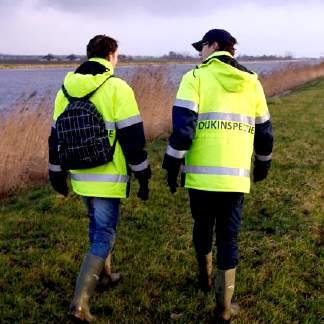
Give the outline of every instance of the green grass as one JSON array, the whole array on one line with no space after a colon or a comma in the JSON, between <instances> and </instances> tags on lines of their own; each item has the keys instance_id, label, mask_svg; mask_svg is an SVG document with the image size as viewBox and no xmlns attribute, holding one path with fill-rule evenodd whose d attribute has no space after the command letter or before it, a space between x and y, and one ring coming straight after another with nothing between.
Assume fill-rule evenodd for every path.
<instances>
[{"instance_id":1,"label":"green grass","mask_svg":"<svg viewBox=\"0 0 324 324\"><path fill-rule=\"evenodd\" d=\"M243 309L234 323L320 323L323 319L323 258L324 144L324 79L302 87L286 96L270 99L269 106L273 120L275 139L273 167L267 180L253 187L251 194L246 196L243 221L240 238L241 261L239 265L235 299ZM96 293L91 303L92 310L98 317L98 323L202 323L209 320L214 306L214 292L206 295L197 290L195 259L191 241L192 222L185 190L181 189L174 195L169 194L164 182L164 173L160 168L162 158L166 144L166 140L156 140L148 148L154 174L151 186L151 198L146 204L136 199L137 184L133 186L131 198L123 201L114 257L114 268L123 273L123 281L117 286L101 293ZM77 196L73 195L66 199L56 195L48 186L22 192L1 201L0 212L0 323L67 323L67 311L82 258L88 247L86 210Z\"/></svg>"}]
</instances>

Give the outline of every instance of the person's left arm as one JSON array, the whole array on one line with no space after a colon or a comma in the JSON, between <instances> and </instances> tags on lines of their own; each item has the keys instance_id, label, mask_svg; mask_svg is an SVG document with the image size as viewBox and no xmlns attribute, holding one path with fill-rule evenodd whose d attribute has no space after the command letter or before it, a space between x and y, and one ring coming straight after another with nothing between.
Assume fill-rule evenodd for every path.
<instances>
[{"instance_id":1,"label":"person's left arm","mask_svg":"<svg viewBox=\"0 0 324 324\"><path fill-rule=\"evenodd\" d=\"M151 170L147 156L147 153L145 149L145 137L143 123L137 104L133 91L126 83L122 83L116 96L116 123L117 131L116 135L125 157L128 166L138 180L140 185L140 190L137 195L144 200L148 199L148 182L151 176Z\"/></svg>"}]
</instances>

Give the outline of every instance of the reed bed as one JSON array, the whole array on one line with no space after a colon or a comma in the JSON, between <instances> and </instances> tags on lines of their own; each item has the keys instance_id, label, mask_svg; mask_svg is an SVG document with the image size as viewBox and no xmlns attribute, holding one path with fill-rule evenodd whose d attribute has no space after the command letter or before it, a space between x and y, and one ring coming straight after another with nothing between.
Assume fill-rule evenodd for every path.
<instances>
[{"instance_id":1,"label":"reed bed","mask_svg":"<svg viewBox=\"0 0 324 324\"><path fill-rule=\"evenodd\" d=\"M260 80L264 88L267 97L279 95L308 82L313 80L324 76L324 62L319 64L313 65L304 65L302 66L293 64L289 65L284 69L280 70L264 75L260 75Z\"/></svg>"},{"instance_id":2,"label":"reed bed","mask_svg":"<svg viewBox=\"0 0 324 324\"><path fill-rule=\"evenodd\" d=\"M31 111L25 106L18 106L10 116L0 122L0 197L8 194L18 189L24 188L32 185L43 184L47 179L47 141L51 118L46 107L46 103L43 101L36 110Z\"/></svg>"},{"instance_id":3,"label":"reed bed","mask_svg":"<svg viewBox=\"0 0 324 324\"><path fill-rule=\"evenodd\" d=\"M152 140L167 134L170 130L171 124L171 110L176 94L176 89L169 80L170 68L169 66L148 67L142 66L144 67L138 67L130 80L130 84L134 90L141 112L144 124L145 132L147 139Z\"/></svg>"},{"instance_id":4,"label":"reed bed","mask_svg":"<svg viewBox=\"0 0 324 324\"><path fill-rule=\"evenodd\" d=\"M0 119L0 197L22 188L47 182L47 141L50 129L52 104L45 95L37 106L31 109L29 99L23 100L10 110L9 117ZM152 140L167 135L171 127L171 109L177 89L169 79L171 66L140 66L128 81L133 88L143 117L146 136L148 140ZM265 75L259 76L268 97L280 94L304 83L324 76L324 63L316 65L309 65L300 67L290 66L288 68Z\"/></svg>"}]
</instances>

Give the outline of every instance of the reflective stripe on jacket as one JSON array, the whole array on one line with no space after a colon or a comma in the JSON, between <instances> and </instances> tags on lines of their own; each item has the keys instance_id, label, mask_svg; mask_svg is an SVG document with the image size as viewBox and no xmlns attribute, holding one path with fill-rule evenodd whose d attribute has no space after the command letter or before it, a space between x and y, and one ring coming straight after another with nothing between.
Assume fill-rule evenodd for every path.
<instances>
[{"instance_id":1,"label":"reflective stripe on jacket","mask_svg":"<svg viewBox=\"0 0 324 324\"><path fill-rule=\"evenodd\" d=\"M240 68L239 64L233 66L226 61L234 60L229 52L215 52L204 62L195 69L188 72L182 78L173 108L173 130L166 153L169 158L178 159L185 158L185 187L209 191L239 192L248 193L250 189L250 168L254 145L254 138L256 129L267 132L271 140L271 145L265 144L264 137L261 136L256 153L256 158L267 160L271 159L272 140L270 116L262 87L255 74ZM270 127L258 127L270 124ZM266 147L265 149L260 151L260 147Z\"/></svg>"}]
</instances>

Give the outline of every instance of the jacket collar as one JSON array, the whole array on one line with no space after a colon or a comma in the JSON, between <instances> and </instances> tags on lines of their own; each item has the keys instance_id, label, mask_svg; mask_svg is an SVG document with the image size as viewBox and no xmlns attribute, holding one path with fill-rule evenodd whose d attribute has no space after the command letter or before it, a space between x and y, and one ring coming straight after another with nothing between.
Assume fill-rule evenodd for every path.
<instances>
[{"instance_id":1,"label":"jacket collar","mask_svg":"<svg viewBox=\"0 0 324 324\"><path fill-rule=\"evenodd\" d=\"M94 58L90 58L89 61L93 61L99 63L107 68L112 75L114 73L114 69L110 61L107 60L103 58L96 57Z\"/></svg>"},{"instance_id":2,"label":"jacket collar","mask_svg":"<svg viewBox=\"0 0 324 324\"><path fill-rule=\"evenodd\" d=\"M211 60L216 59L220 56L227 56L231 58L233 58L233 57L229 52L225 51L218 51L213 53L205 59L201 64L206 64L210 62Z\"/></svg>"}]
</instances>

